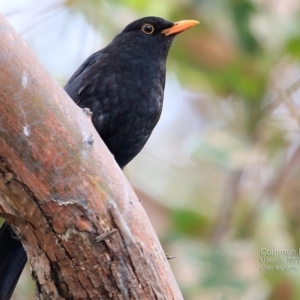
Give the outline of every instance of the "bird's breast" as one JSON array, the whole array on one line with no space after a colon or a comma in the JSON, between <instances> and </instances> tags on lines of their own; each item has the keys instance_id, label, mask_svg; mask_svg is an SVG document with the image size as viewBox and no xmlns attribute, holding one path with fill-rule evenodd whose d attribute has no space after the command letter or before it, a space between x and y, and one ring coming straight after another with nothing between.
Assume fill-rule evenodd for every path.
<instances>
[{"instance_id":1,"label":"bird's breast","mask_svg":"<svg viewBox=\"0 0 300 300\"><path fill-rule=\"evenodd\" d=\"M149 120L156 120L157 115L160 115L162 107L163 100L165 71L160 69L154 65L146 65L144 66L138 61L130 63L131 65L118 70L118 74L116 78L116 86L120 88L116 89L118 93L117 98L120 111L123 114L129 114L137 118L145 118Z\"/></svg>"}]
</instances>

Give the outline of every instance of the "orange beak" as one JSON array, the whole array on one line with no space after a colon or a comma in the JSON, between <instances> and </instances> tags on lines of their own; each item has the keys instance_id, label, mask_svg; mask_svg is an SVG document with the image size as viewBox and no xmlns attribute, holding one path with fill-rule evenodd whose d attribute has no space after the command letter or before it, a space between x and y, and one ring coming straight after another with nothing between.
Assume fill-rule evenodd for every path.
<instances>
[{"instance_id":1,"label":"orange beak","mask_svg":"<svg viewBox=\"0 0 300 300\"><path fill-rule=\"evenodd\" d=\"M183 20L181 21L175 22L173 26L170 28L163 30L162 33L166 35L177 34L182 32L198 24L199 24L199 22L194 20Z\"/></svg>"}]
</instances>

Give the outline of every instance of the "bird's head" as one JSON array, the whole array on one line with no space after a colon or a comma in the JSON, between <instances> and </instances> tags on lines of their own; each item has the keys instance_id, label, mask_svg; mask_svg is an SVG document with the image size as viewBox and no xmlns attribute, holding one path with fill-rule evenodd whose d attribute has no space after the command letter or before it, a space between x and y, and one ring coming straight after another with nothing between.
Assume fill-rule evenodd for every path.
<instances>
[{"instance_id":1,"label":"bird's head","mask_svg":"<svg viewBox=\"0 0 300 300\"><path fill-rule=\"evenodd\" d=\"M176 35L194 26L199 23L198 21L190 20L175 22L168 21L158 17L145 17L135 21L126 26L121 33L116 36L112 42L122 48L127 52L131 52L135 57L147 55L159 55L163 59L165 59L168 53L170 47L175 36Z\"/></svg>"}]
</instances>

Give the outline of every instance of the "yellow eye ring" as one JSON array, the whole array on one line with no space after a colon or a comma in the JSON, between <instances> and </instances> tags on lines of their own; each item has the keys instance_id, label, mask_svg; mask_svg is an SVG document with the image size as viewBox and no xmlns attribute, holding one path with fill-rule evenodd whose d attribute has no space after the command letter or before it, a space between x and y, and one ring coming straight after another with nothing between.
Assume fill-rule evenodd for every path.
<instances>
[{"instance_id":1,"label":"yellow eye ring","mask_svg":"<svg viewBox=\"0 0 300 300\"><path fill-rule=\"evenodd\" d=\"M148 24L144 24L142 27L142 31L146 34L152 34L154 31L154 27L152 25Z\"/></svg>"}]
</instances>

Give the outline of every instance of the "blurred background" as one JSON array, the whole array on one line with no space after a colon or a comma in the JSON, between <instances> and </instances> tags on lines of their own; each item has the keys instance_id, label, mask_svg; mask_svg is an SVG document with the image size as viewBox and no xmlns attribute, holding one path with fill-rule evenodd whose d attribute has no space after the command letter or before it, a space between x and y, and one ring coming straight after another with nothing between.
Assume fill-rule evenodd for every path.
<instances>
[{"instance_id":1,"label":"blurred background","mask_svg":"<svg viewBox=\"0 0 300 300\"><path fill-rule=\"evenodd\" d=\"M296 0L180 0L176 1L106 0L18 0L10 1L0 0L0 11L21 35L51 74L63 85L85 58L105 45L130 22L138 18L150 15L158 16L174 21L185 19L194 19L200 21L199 25L177 37L171 49L167 65L167 78L164 107L161 119L145 148L125 169L125 173L142 202L167 254L176 257L169 261L185 299L226 300L259 300L300 299L300 264L297 260L300 246L300 133L300 2ZM28 269L23 275L13 300L34 299L34 286L30 278ZM295 253L286 253L295 249Z\"/></svg>"}]
</instances>

